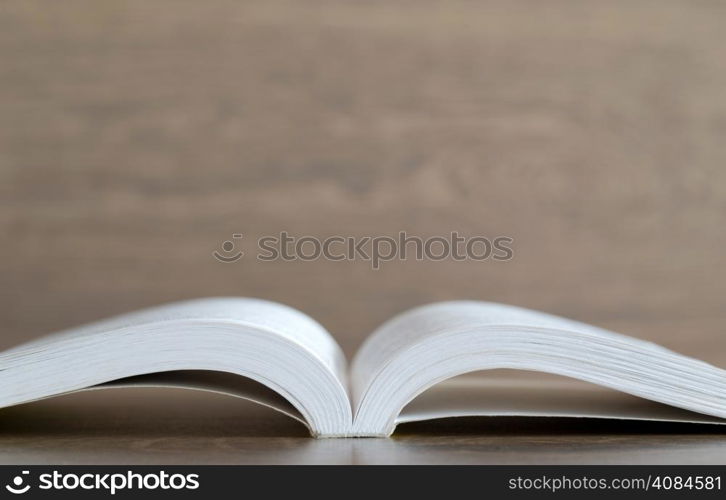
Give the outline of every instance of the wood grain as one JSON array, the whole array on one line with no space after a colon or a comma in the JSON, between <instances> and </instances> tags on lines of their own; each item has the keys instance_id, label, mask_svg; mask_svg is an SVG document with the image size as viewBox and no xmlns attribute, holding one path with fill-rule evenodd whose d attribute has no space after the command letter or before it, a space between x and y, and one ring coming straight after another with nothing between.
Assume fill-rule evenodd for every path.
<instances>
[{"instance_id":1,"label":"wood grain","mask_svg":"<svg viewBox=\"0 0 726 500\"><path fill-rule=\"evenodd\" d=\"M350 355L377 324L400 310L429 301L468 298L508 302L569 316L661 343L684 353L726 366L725 342L726 104L726 3L679 0L611 2L583 1L332 1L134 0L119 2L22 0L2 2L0 18L0 349L64 327L158 303L197 296L246 295L281 301L308 312L330 329ZM722 437L708 435L668 436L603 435L525 436L409 434L393 441L317 442L286 434L295 430L267 415L240 428L217 421L214 431L190 420L169 436L153 424L128 424L128 436L112 425L89 438L81 428L16 433L8 420L33 420L34 406L3 412L2 461L219 461L599 461L726 461ZM318 237L411 234L513 236L515 258L509 262L393 261L374 272L368 262L258 262L253 258L256 238L281 232ZM245 234L239 246L249 254L235 264L219 264L210 254L234 233ZM260 430L266 437L227 435Z\"/></svg>"}]
</instances>

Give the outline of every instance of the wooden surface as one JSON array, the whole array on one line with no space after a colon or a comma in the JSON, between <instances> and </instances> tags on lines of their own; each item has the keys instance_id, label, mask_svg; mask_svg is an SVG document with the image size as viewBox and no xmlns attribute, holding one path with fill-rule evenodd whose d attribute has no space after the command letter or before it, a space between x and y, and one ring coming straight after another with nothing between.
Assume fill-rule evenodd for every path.
<instances>
[{"instance_id":1,"label":"wooden surface","mask_svg":"<svg viewBox=\"0 0 726 500\"><path fill-rule=\"evenodd\" d=\"M464 298L500 301L550 311L660 343L725 367L726 228L726 3L714 1L400 1L346 2L138 0L119 2L10 0L0 5L0 349L75 324L163 302L199 296L246 295L281 301L308 312L332 331L349 356L376 325L400 310L429 301ZM205 399L206 418L157 407L160 421L148 423L115 398L90 400L85 395L0 412L0 456L4 462L187 462L592 462L726 462L723 436L700 432L600 429L568 432L536 426L428 430L419 426L391 441L315 441L303 439L296 424L236 402L233 411ZM401 231L424 236L460 234L514 237L514 259L509 262L389 262L373 272L368 262L259 262L247 256L235 264L219 264L210 254L234 233L244 233L240 248L253 254L256 238L285 231L297 235L394 235Z\"/></svg>"},{"instance_id":2,"label":"wooden surface","mask_svg":"<svg viewBox=\"0 0 726 500\"><path fill-rule=\"evenodd\" d=\"M566 419L482 418L450 419L433 422L401 425L391 439L312 439L302 424L271 410L233 398L180 390L114 389L94 393L78 394L3 410L0 432L0 463L49 464L457 464L618 464L686 464L726 464L726 432L714 426Z\"/></svg>"}]
</instances>

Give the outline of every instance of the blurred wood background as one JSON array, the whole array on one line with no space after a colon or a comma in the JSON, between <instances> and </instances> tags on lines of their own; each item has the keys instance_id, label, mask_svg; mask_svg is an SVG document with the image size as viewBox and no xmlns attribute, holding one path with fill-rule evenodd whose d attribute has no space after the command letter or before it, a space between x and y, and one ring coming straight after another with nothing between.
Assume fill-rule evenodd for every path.
<instances>
[{"instance_id":1,"label":"blurred wood background","mask_svg":"<svg viewBox=\"0 0 726 500\"><path fill-rule=\"evenodd\" d=\"M132 0L120 2L23 0L1 2L0 19L0 349L55 330L158 303L201 296L233 295L262 297L287 303L312 315L333 332L350 356L377 324L405 308L432 301L465 298L499 301L545 310L648 339L721 365L726 364L726 260L724 251L726 214L726 2L688 0L638 1L344 1ZM258 262L253 258L256 238L281 232L318 237L409 234L511 236L515 256L510 262L394 261L373 272L369 262ZM218 263L211 254L235 233L245 234L238 247L249 254L234 264Z\"/></svg>"},{"instance_id":2,"label":"blurred wood background","mask_svg":"<svg viewBox=\"0 0 726 500\"><path fill-rule=\"evenodd\" d=\"M435 2L149 1L101 2L4 1L0 9L0 256L2 347L63 327L161 302L208 295L250 295L282 301L311 314L332 330L350 354L378 323L402 309L428 301L471 298L508 302L555 312L662 342L689 353L726 358L724 335L726 184L726 5L721 2L659 1L614 2L538 1ZM388 262L375 273L368 262L257 262L253 257L225 266L210 256L234 232L245 234L240 248L253 253L257 237L286 231L295 235L446 235L455 230L463 234L514 237L514 259L509 262Z\"/></svg>"}]
</instances>

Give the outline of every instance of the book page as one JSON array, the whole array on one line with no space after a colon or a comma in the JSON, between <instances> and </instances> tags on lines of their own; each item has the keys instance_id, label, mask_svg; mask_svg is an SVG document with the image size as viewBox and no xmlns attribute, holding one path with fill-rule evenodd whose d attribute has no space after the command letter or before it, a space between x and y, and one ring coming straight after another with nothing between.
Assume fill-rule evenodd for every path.
<instances>
[{"instance_id":1,"label":"book page","mask_svg":"<svg viewBox=\"0 0 726 500\"><path fill-rule=\"evenodd\" d=\"M347 362L340 348L333 338L319 323L296 309L277 303L254 298L221 297L188 300L145 309L124 314L50 334L13 348L4 353L20 352L32 349L42 349L44 346L66 340L88 338L100 333L161 323L165 321L199 320L206 321L225 321L251 325L274 332L305 348L333 371L347 385Z\"/></svg>"},{"instance_id":2,"label":"book page","mask_svg":"<svg viewBox=\"0 0 726 500\"><path fill-rule=\"evenodd\" d=\"M370 382L376 370L385 365L397 355L429 338L450 332L473 328L499 327L509 325L514 325L524 328L546 328L558 330L572 330L586 332L592 336L616 339L626 339L627 337L583 323L536 311L508 305L473 301L457 301L440 303L419 307L397 316L385 323L369 337L354 358L351 367L351 386L356 405L360 403L363 391ZM659 345L635 339L627 338L646 349L666 350Z\"/></svg>"},{"instance_id":3,"label":"book page","mask_svg":"<svg viewBox=\"0 0 726 500\"><path fill-rule=\"evenodd\" d=\"M194 388L234 394L266 405L305 421L314 435L340 435L348 432L352 418L347 388L345 359L338 345L324 328L304 314L284 305L257 299L233 298L212 298L188 301L152 308L52 334L0 354L0 407L13 405L75 391L132 383L130 377L144 376L143 383ZM209 377L208 372L219 372L247 378L267 388L265 395L247 385L220 383L219 377ZM185 372L185 377L170 379L170 372ZM140 384L143 379L133 378L133 384ZM268 391L280 396L270 399Z\"/></svg>"},{"instance_id":4,"label":"book page","mask_svg":"<svg viewBox=\"0 0 726 500\"><path fill-rule=\"evenodd\" d=\"M676 353L657 345L589 325L539 312L501 304L469 301L432 304L408 311L386 322L366 341L353 361L351 378L354 406L354 432L360 435L390 435L398 421L406 418L405 408L419 419L428 411L430 415L489 414L507 410L496 404L479 404L447 409L437 401L436 410L416 407L415 399L424 392L453 377L481 370L508 369L548 373L585 381L659 403L721 419L726 417L726 371L703 362ZM561 411L569 415L600 414L594 409L577 411L571 406ZM553 413L555 409L542 407L531 410L536 413ZM515 410L524 412L524 402Z\"/></svg>"}]
</instances>

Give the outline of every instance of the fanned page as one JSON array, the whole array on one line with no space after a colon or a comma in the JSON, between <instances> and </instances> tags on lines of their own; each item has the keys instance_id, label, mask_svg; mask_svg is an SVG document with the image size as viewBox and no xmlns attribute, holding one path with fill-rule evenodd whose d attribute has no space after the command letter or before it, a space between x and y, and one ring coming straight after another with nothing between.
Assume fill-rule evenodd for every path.
<instances>
[{"instance_id":1,"label":"fanned page","mask_svg":"<svg viewBox=\"0 0 726 500\"><path fill-rule=\"evenodd\" d=\"M404 313L381 326L363 345L353 362L351 374L354 420L352 434L360 436L384 436L392 433L397 423L449 416L478 415L529 415L584 416L723 423L726 416L726 371L700 361L680 355L657 345L574 321L521 308L486 302L460 301L429 305ZM536 394L542 388L535 385L529 393L518 387L494 383L444 384L415 400L419 394L447 379L471 372L501 368L550 373L584 381L646 399L640 404L606 404L607 397L585 397L579 406L574 398L544 399Z\"/></svg>"},{"instance_id":2,"label":"fanned page","mask_svg":"<svg viewBox=\"0 0 726 500\"><path fill-rule=\"evenodd\" d=\"M340 435L350 429L351 413L346 387L345 359L339 347L323 327L304 314L286 306L262 300L238 298L213 298L188 301L149 309L57 333L17 347L0 354L0 408L65 393L92 388L144 385L185 387L220 392L252 400L279 410L305 423L313 435Z\"/></svg>"}]
</instances>

